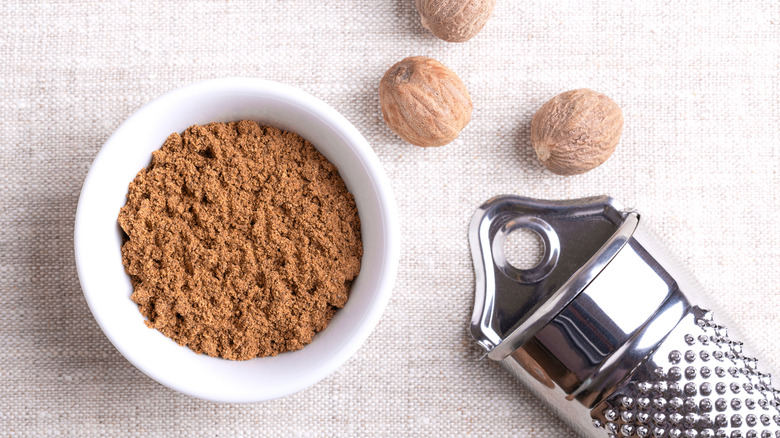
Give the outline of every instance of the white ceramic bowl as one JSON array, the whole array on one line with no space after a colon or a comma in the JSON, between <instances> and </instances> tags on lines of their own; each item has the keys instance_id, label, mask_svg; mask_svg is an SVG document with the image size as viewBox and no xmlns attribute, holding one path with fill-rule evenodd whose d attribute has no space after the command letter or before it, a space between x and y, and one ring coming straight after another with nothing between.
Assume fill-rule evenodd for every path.
<instances>
[{"instance_id":1,"label":"white ceramic bowl","mask_svg":"<svg viewBox=\"0 0 780 438\"><path fill-rule=\"evenodd\" d=\"M376 325L387 303L394 283L399 257L398 222L390 185L378 159L364 137L336 110L311 95L289 86L264 80L239 78L210 80L183 87L168 93L141 108L119 127L98 153L83 185L75 221L75 254L81 286L94 317L111 342L132 364L163 385L195 397L222 402L252 402L278 398L307 388L329 375L357 351ZM354 194L360 218L364 252L360 274L353 283L348 303L335 316L327 328L315 336L313 342L299 351L239 362L198 355L145 325L143 316L130 298L132 287L121 261L121 236L117 221L119 210L124 205L129 184L171 133L181 132L191 125L248 119L295 132L312 142L319 151L337 167L349 190Z\"/></svg>"}]
</instances>

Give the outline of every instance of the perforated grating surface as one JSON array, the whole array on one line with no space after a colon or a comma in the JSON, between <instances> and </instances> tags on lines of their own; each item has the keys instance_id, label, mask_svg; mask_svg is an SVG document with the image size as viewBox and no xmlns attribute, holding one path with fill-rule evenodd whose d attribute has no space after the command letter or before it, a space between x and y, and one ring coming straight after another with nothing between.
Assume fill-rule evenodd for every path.
<instances>
[{"instance_id":1,"label":"perforated grating surface","mask_svg":"<svg viewBox=\"0 0 780 438\"><path fill-rule=\"evenodd\" d=\"M780 438L780 392L772 386L770 375L761 372L757 360L742 353L742 343L729 338L727 328L714 322L712 313L696 308L668 337L650 359L637 369L630 381L593 411L593 425L605 429L608 437L701 438Z\"/></svg>"}]
</instances>

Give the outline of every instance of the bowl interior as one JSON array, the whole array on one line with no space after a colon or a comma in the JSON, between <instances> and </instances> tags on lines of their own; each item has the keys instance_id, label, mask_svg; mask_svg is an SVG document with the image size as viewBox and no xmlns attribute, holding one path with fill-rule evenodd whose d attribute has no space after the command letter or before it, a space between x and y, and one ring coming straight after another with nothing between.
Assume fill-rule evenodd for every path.
<instances>
[{"instance_id":1,"label":"bowl interior","mask_svg":"<svg viewBox=\"0 0 780 438\"><path fill-rule=\"evenodd\" d=\"M376 156L361 134L332 108L300 90L272 82L248 79L223 79L198 83L168 93L136 112L108 140L94 161L83 187L76 218L75 245L79 276L86 299L98 323L117 349L138 368L162 384L191 395L215 401L244 402L267 400L290 394L312 385L332 372L352 355L365 340L378 321L389 297L397 268L398 254L396 212L389 184ZM236 362L196 354L187 348L179 346L155 330L146 327L136 305L129 298L133 289L121 263L121 232L117 223L118 210L124 205L129 184L140 169L149 164L152 152L160 147L168 136L192 125L249 119L295 132L307 139L335 166L355 198L360 218L364 253L360 274L353 283L348 304L337 313L328 327L317 335L312 343L301 350L272 357Z\"/></svg>"}]
</instances>

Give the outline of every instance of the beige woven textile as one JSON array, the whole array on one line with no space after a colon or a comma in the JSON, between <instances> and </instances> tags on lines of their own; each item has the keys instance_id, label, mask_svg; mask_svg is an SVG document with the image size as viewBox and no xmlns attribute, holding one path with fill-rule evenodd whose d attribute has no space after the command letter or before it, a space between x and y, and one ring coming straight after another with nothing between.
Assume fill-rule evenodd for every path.
<instances>
[{"instance_id":1,"label":"beige woven textile","mask_svg":"<svg viewBox=\"0 0 780 438\"><path fill-rule=\"evenodd\" d=\"M780 6L776 0L602 1L499 0L492 19L476 38L463 44L441 42L421 27L412 0L213 0L33 1L3 0L0 4L0 374L0 436L370 436L474 436L567 437L573 434L495 363L479 359L482 353L467 333L474 293L474 276L467 238L468 222L476 207L491 196L505 193L560 199L607 193L640 210L698 279L747 331L774 369L780 369L780 26ZM93 319L79 287L73 256L73 221L82 182L100 146L130 113L168 90L203 79L235 76L266 78L299 87L335 107L365 135L388 172L399 208L402 236L400 269L393 295L379 325L358 353L335 373L308 390L276 401L242 405L218 404L188 397L167 389L138 371L115 350ZM453 144L425 150L402 143L383 123L378 100L378 81L390 65L412 54L435 57L459 74L475 102L472 121ZM589 87L612 96L623 107L626 123L619 149L605 165L583 176L560 177L543 170L529 144L530 117L542 103L561 91Z\"/></svg>"}]
</instances>

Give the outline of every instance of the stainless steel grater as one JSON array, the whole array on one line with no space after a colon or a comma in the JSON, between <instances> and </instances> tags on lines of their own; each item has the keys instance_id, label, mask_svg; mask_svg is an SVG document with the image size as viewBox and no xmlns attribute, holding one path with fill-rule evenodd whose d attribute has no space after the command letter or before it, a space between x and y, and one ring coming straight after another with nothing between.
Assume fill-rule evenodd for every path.
<instances>
[{"instance_id":1,"label":"stainless steel grater","mask_svg":"<svg viewBox=\"0 0 780 438\"><path fill-rule=\"evenodd\" d=\"M608 196L568 201L545 201L513 196L501 196L489 200L476 211L470 226L470 240L476 275L476 297L470 332L489 358L500 362L583 437L728 438L780 438L780 392L772 387L770 374L747 349L720 311L713 311L693 277L669 255L636 211L624 209ZM517 269L506 261L503 247L508 235L522 227L538 234L545 246L541 261L532 269Z\"/></svg>"}]
</instances>

